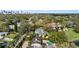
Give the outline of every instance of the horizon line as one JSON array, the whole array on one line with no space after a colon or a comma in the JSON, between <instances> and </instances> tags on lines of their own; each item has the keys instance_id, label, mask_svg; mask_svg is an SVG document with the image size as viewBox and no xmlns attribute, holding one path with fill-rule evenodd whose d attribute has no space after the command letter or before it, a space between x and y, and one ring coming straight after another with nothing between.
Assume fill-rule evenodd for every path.
<instances>
[{"instance_id":1,"label":"horizon line","mask_svg":"<svg viewBox=\"0 0 79 59\"><path fill-rule=\"evenodd\" d=\"M79 14L79 10L0 10L0 14L1 12L6 13L10 12L17 13L48 13L61 14L66 14L64 13L69 14Z\"/></svg>"}]
</instances>

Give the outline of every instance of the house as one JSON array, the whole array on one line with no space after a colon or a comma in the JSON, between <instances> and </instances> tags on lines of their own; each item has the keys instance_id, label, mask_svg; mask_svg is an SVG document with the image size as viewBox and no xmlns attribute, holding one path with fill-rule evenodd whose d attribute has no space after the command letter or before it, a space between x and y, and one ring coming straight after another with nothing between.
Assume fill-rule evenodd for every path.
<instances>
[{"instance_id":1,"label":"house","mask_svg":"<svg viewBox=\"0 0 79 59\"><path fill-rule=\"evenodd\" d=\"M34 48L56 48L56 44L51 42L47 40L42 40L42 38L38 35L37 35L32 39L31 46L29 47Z\"/></svg>"},{"instance_id":2,"label":"house","mask_svg":"<svg viewBox=\"0 0 79 59\"><path fill-rule=\"evenodd\" d=\"M9 24L9 30L14 30L14 26L15 27L12 23L10 26Z\"/></svg>"},{"instance_id":3,"label":"house","mask_svg":"<svg viewBox=\"0 0 79 59\"><path fill-rule=\"evenodd\" d=\"M42 48L42 46L41 45L37 43L33 43L32 45L31 43L31 48Z\"/></svg>"},{"instance_id":4,"label":"house","mask_svg":"<svg viewBox=\"0 0 79 59\"><path fill-rule=\"evenodd\" d=\"M9 31L13 31L15 29L15 25L14 24L10 24L9 27ZM21 23L19 22L17 22L17 27L20 27Z\"/></svg>"},{"instance_id":5,"label":"house","mask_svg":"<svg viewBox=\"0 0 79 59\"><path fill-rule=\"evenodd\" d=\"M68 21L67 27L71 28L76 26L75 22L71 21Z\"/></svg>"},{"instance_id":6,"label":"house","mask_svg":"<svg viewBox=\"0 0 79 59\"><path fill-rule=\"evenodd\" d=\"M69 28L65 27L64 26L63 31L68 31L68 29Z\"/></svg>"},{"instance_id":7,"label":"house","mask_svg":"<svg viewBox=\"0 0 79 59\"><path fill-rule=\"evenodd\" d=\"M13 41L13 39L11 38L3 37L5 36L0 36L0 40L7 41Z\"/></svg>"},{"instance_id":8,"label":"house","mask_svg":"<svg viewBox=\"0 0 79 59\"><path fill-rule=\"evenodd\" d=\"M13 41L13 39L11 38L5 38L2 40L9 41Z\"/></svg>"},{"instance_id":9,"label":"house","mask_svg":"<svg viewBox=\"0 0 79 59\"><path fill-rule=\"evenodd\" d=\"M0 36L4 35L5 36L9 33L7 32L0 32Z\"/></svg>"},{"instance_id":10,"label":"house","mask_svg":"<svg viewBox=\"0 0 79 59\"><path fill-rule=\"evenodd\" d=\"M40 36L42 36L48 34L46 31L43 30L45 29L39 28L35 30L35 33L39 35Z\"/></svg>"},{"instance_id":11,"label":"house","mask_svg":"<svg viewBox=\"0 0 79 59\"><path fill-rule=\"evenodd\" d=\"M31 44L31 48L42 48L42 44L43 42L41 38L41 37L38 36L40 35L36 35L32 40Z\"/></svg>"},{"instance_id":12,"label":"house","mask_svg":"<svg viewBox=\"0 0 79 59\"><path fill-rule=\"evenodd\" d=\"M20 27L21 23L19 22L17 22L17 27Z\"/></svg>"},{"instance_id":13,"label":"house","mask_svg":"<svg viewBox=\"0 0 79 59\"><path fill-rule=\"evenodd\" d=\"M57 23L57 27L59 28L64 27L59 23Z\"/></svg>"},{"instance_id":14,"label":"house","mask_svg":"<svg viewBox=\"0 0 79 59\"><path fill-rule=\"evenodd\" d=\"M64 27L59 23L58 23L53 22L46 25L51 28L52 28L52 30L62 31L62 27Z\"/></svg>"},{"instance_id":15,"label":"house","mask_svg":"<svg viewBox=\"0 0 79 59\"><path fill-rule=\"evenodd\" d=\"M55 24L57 23L50 23L49 22L48 27L50 27L54 30L56 30L57 25Z\"/></svg>"},{"instance_id":16,"label":"house","mask_svg":"<svg viewBox=\"0 0 79 59\"><path fill-rule=\"evenodd\" d=\"M0 40L8 41L12 41L13 39L5 37L6 36L8 35L8 32L0 32Z\"/></svg>"},{"instance_id":17,"label":"house","mask_svg":"<svg viewBox=\"0 0 79 59\"><path fill-rule=\"evenodd\" d=\"M0 42L0 48L6 48L8 44L7 42Z\"/></svg>"}]
</instances>

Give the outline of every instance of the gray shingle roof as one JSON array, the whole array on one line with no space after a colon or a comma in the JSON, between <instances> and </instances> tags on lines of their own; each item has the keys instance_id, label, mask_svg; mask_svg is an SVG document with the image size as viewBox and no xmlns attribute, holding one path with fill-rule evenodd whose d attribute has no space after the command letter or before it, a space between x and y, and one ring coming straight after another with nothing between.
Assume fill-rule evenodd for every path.
<instances>
[{"instance_id":1,"label":"gray shingle roof","mask_svg":"<svg viewBox=\"0 0 79 59\"><path fill-rule=\"evenodd\" d=\"M7 35L9 33L7 32L0 32L0 35L4 35L3 34Z\"/></svg>"}]
</instances>

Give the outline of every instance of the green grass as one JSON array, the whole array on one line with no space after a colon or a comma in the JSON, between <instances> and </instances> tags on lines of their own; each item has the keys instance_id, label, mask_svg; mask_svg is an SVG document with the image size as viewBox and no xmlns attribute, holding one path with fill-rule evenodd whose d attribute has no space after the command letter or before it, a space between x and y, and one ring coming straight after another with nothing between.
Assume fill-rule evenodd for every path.
<instances>
[{"instance_id":1,"label":"green grass","mask_svg":"<svg viewBox=\"0 0 79 59\"><path fill-rule=\"evenodd\" d=\"M14 38L19 34L17 33L10 33L10 34L6 36L9 38L15 39Z\"/></svg>"},{"instance_id":2,"label":"green grass","mask_svg":"<svg viewBox=\"0 0 79 59\"><path fill-rule=\"evenodd\" d=\"M79 33L77 33L73 30L75 29L69 28L68 32L67 30L66 33L68 37L69 41L73 41L79 38Z\"/></svg>"}]
</instances>

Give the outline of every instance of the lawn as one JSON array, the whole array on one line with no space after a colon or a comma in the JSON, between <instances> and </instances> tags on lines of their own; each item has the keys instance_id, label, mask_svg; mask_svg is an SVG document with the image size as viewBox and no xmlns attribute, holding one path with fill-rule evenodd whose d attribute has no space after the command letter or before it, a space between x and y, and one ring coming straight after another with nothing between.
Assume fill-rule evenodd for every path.
<instances>
[{"instance_id":1,"label":"lawn","mask_svg":"<svg viewBox=\"0 0 79 59\"><path fill-rule=\"evenodd\" d=\"M79 37L79 33L76 33L73 28L69 28L68 32L67 30L66 33L68 37L69 41L73 41L78 39Z\"/></svg>"},{"instance_id":2,"label":"lawn","mask_svg":"<svg viewBox=\"0 0 79 59\"><path fill-rule=\"evenodd\" d=\"M10 33L10 34L6 36L6 37L14 39L18 34L19 33Z\"/></svg>"}]
</instances>

